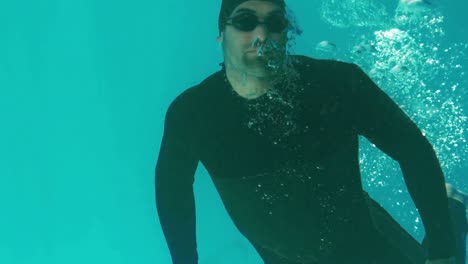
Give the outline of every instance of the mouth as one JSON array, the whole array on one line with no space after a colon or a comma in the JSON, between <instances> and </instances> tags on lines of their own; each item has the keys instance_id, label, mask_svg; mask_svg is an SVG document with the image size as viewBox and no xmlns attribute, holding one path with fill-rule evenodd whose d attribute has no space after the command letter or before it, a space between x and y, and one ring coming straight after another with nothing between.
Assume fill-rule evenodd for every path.
<instances>
[{"instance_id":1,"label":"mouth","mask_svg":"<svg viewBox=\"0 0 468 264\"><path fill-rule=\"evenodd\" d=\"M258 56L263 56L268 55L273 53L274 52L270 49L268 49L264 47L259 47L259 48L247 50L247 53L254 53Z\"/></svg>"},{"instance_id":2,"label":"mouth","mask_svg":"<svg viewBox=\"0 0 468 264\"><path fill-rule=\"evenodd\" d=\"M260 50L264 49L264 47L262 48L263 47L259 47L255 48L251 48L246 51L249 52L258 52Z\"/></svg>"}]
</instances>

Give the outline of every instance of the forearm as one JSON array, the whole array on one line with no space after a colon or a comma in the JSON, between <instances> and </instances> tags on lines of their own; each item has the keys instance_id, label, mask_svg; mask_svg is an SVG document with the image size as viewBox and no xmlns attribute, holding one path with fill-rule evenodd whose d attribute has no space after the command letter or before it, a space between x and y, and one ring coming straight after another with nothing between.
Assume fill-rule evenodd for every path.
<instances>
[{"instance_id":1,"label":"forearm","mask_svg":"<svg viewBox=\"0 0 468 264\"><path fill-rule=\"evenodd\" d=\"M197 164L197 160L192 158L188 155L183 155L184 151L180 150L176 151L176 145L166 141L162 143L162 147L156 168L155 186L156 202L157 210L161 226L167 242L169 250L172 256L173 264L197 264L196 238L195 203L193 188L194 177L193 177Z\"/></svg>"},{"instance_id":2,"label":"forearm","mask_svg":"<svg viewBox=\"0 0 468 264\"><path fill-rule=\"evenodd\" d=\"M167 242L170 253L172 258L173 264L194 264L198 263L198 256L196 248L196 235L195 212L193 193L184 197L181 190L175 192L168 190L158 190L156 198L157 209L161 226Z\"/></svg>"},{"instance_id":3,"label":"forearm","mask_svg":"<svg viewBox=\"0 0 468 264\"><path fill-rule=\"evenodd\" d=\"M415 151L404 160L400 161L400 165L410 194L422 218L426 231L426 237L429 244L429 258L432 259L448 257L454 255L454 239L449 218L447 195L445 189L445 182L443 174L436 156L432 148L428 142L424 142L417 146Z\"/></svg>"}]
</instances>

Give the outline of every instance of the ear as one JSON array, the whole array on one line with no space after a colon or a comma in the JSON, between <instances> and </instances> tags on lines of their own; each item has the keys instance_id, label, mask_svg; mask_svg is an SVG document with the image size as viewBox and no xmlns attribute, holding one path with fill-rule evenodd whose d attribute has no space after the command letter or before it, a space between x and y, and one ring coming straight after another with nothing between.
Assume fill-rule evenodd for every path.
<instances>
[{"instance_id":1,"label":"ear","mask_svg":"<svg viewBox=\"0 0 468 264\"><path fill-rule=\"evenodd\" d=\"M223 40L224 32L221 32L219 36L217 37L216 41L220 44L222 44Z\"/></svg>"}]
</instances>

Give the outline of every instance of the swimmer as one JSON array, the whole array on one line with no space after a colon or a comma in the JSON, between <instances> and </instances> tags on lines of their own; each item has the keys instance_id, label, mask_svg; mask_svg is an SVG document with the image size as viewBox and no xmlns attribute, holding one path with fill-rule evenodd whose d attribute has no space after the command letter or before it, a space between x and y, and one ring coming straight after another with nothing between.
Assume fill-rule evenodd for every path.
<instances>
[{"instance_id":1,"label":"swimmer","mask_svg":"<svg viewBox=\"0 0 468 264\"><path fill-rule=\"evenodd\" d=\"M316 45L316 49L322 51L328 52L332 52L336 51L337 47L333 42L327 41L321 41Z\"/></svg>"},{"instance_id":2,"label":"swimmer","mask_svg":"<svg viewBox=\"0 0 468 264\"><path fill-rule=\"evenodd\" d=\"M198 264L194 192L193 187L194 177L199 161L206 168L230 217L239 231L255 248L266 264L416 264L444 264L453 263L456 239L452 228L444 177L433 147L411 119L355 64L287 54L288 32L290 28L285 0L223 0L219 17L219 36L216 40L222 45L224 58L221 69L179 95L170 105L166 113L163 137L155 171L155 186L157 212L173 263L178 264ZM426 251L375 201L362 189L358 152L359 135L363 135L380 149L399 163L409 192L420 214L426 231Z\"/></svg>"},{"instance_id":3,"label":"swimmer","mask_svg":"<svg viewBox=\"0 0 468 264\"><path fill-rule=\"evenodd\" d=\"M377 52L377 50L374 45L371 44L361 43L360 44L355 46L352 48L352 52L360 55L363 54L368 53L372 53Z\"/></svg>"},{"instance_id":4,"label":"swimmer","mask_svg":"<svg viewBox=\"0 0 468 264\"><path fill-rule=\"evenodd\" d=\"M466 206L468 203L468 194L460 191L458 190L451 184L446 183L447 197L453 199L461 203L466 207Z\"/></svg>"},{"instance_id":5,"label":"swimmer","mask_svg":"<svg viewBox=\"0 0 468 264\"><path fill-rule=\"evenodd\" d=\"M432 3L430 1L426 0L401 0L400 2L407 5L415 5L419 4L428 5L432 5Z\"/></svg>"},{"instance_id":6,"label":"swimmer","mask_svg":"<svg viewBox=\"0 0 468 264\"><path fill-rule=\"evenodd\" d=\"M417 14L424 13L428 11L429 11L435 7L433 3L429 1L425 0L400 0L397 7L397 13L402 12L412 14Z\"/></svg>"}]
</instances>

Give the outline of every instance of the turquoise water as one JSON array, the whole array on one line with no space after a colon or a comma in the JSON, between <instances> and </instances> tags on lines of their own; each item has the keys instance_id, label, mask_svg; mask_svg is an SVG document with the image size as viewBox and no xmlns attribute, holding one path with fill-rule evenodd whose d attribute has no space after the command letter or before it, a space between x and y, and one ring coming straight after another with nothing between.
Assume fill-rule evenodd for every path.
<instances>
[{"instance_id":1,"label":"turquoise water","mask_svg":"<svg viewBox=\"0 0 468 264\"><path fill-rule=\"evenodd\" d=\"M176 1L62 1L1 1L0 6L0 188L0 263L171 263L156 213L154 199L154 169L161 139L164 114L169 103L179 94L219 69L222 54L216 42L219 1L210 4ZM295 53L321 58L331 58L358 63L418 123L436 149L448 181L468 192L467 133L467 112L468 20L464 14L468 4L460 0L442 1L431 0L431 4L399 5L399 0L385 1L356 0L302 1L288 1L304 33L296 38ZM236 230L224 209L204 168L200 165L196 177L197 226L200 263L262 263L252 247ZM421 222L404 186L398 166L362 139L363 146L361 154L364 187L419 241L424 234Z\"/></svg>"}]
</instances>

